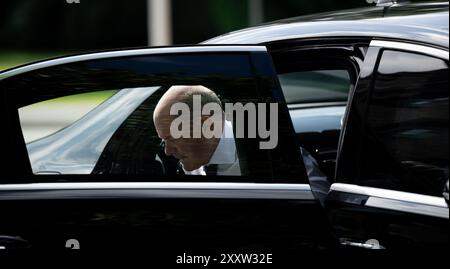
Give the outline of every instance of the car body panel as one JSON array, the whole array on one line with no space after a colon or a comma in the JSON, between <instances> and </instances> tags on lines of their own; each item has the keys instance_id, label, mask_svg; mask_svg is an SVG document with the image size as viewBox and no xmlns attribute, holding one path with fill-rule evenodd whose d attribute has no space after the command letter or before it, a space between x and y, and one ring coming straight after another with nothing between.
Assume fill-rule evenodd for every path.
<instances>
[{"instance_id":1,"label":"car body panel","mask_svg":"<svg viewBox=\"0 0 450 269\"><path fill-rule=\"evenodd\" d=\"M60 162L66 156L65 168L66 176L55 173L33 175L32 171L23 170L24 176L9 170L10 177L3 175L0 187L0 205L3 209L0 224L0 234L9 236L0 238L0 244L7 248L17 248L19 240L34 249L64 249L67 240L75 238L86 251L113 250L120 246L130 250L145 250L155 255L149 255L154 259L189 251L246 251L271 253L277 250L292 251L303 249L330 248L334 242L328 229L324 212L308 184L274 184L276 180L287 180L283 177L260 179L263 183L248 177L239 178L217 177L206 182L203 176L182 177L178 176L160 177L150 174L139 175L99 173L78 176L79 168L74 169L73 163L80 159L89 162L82 170L90 173L92 160L98 158L98 152L90 152L90 157L77 154L86 149L104 145L96 135L83 139L90 126L104 126L98 129L109 139L106 148L112 148L111 141L122 143L127 142L114 131L129 114L140 113L141 102L152 94L156 89L133 88L120 91L78 121L57 133L28 144L32 155L52 152L58 154L48 157L40 156L40 161ZM104 75L99 69L128 66L130 58L118 52L109 55L101 54L63 58L7 71L0 82L5 91L2 100L9 100L7 121L20 133L17 107L40 101L46 97L38 94L25 100L10 91L27 89L34 82L51 92L53 86L58 95L74 94L73 88L77 81L81 81L86 85L92 79L94 87L121 80L114 77L98 79L87 75L84 63L95 67L94 71ZM265 47L248 48L224 47L211 47L145 50L133 52L133 57L157 51L159 56L167 54L173 56L195 53L209 58L216 52L229 61L230 53L242 53L254 64L252 76L263 85L260 90L270 97L273 85L275 99L281 103L283 96L277 91L276 76ZM287 132L281 136L282 144L295 137L286 106L280 108L280 123ZM286 147L293 149L292 144L286 144L281 151L286 164L302 158L299 154L294 157L287 153ZM17 141L6 148L10 151L26 148L21 136L12 136ZM116 106L123 106L123 100L131 107L122 113L114 113ZM63 83L54 82L45 75L48 71L53 73L53 79L65 78ZM184 63L175 61L165 69L178 68ZM110 156L104 150L99 159L108 161ZM194 75L199 76L216 68L212 66ZM53 166L44 170L60 170L61 167ZM299 182L299 172L294 179ZM146 72L152 72L151 68L145 68ZM102 166L98 162L94 170ZM22 167L28 163L23 160Z\"/></svg>"},{"instance_id":2,"label":"car body panel","mask_svg":"<svg viewBox=\"0 0 450 269\"><path fill-rule=\"evenodd\" d=\"M375 151L364 152L363 137L374 137L374 131L366 127L369 123L367 117L375 83L382 54L386 50L391 50L400 53L414 53L422 57L439 58L447 62L448 70L448 54L443 48L439 53L429 48L398 42L383 42L373 41L366 55L365 63L355 89L351 92L339 144L336 173L336 183L332 185L326 201L328 214L337 237L341 244L347 247L394 249L423 248L448 248L448 226L449 220L448 207L438 188L433 194L425 195L426 189L406 189L400 190L393 186L389 186L390 181L402 181L397 179L393 180L386 175L376 175L377 183L365 182L365 177L362 171L368 166L362 161L375 155ZM376 170L390 170L382 164L387 160L396 166L390 155L384 154L385 160L378 160L368 165ZM431 185L431 178L427 178L416 184ZM405 168L403 174L397 175L401 178L412 172ZM403 62L394 62L393 66L401 69ZM407 181L414 188L414 178L409 177ZM383 99L388 101L395 98L394 93ZM385 150L385 146L375 144L374 148ZM404 85L403 87L411 92L414 88ZM365 227L360 229L354 229L349 227ZM435 88L439 88L438 84L434 84ZM391 87L397 86L391 82ZM380 121L386 120L380 117ZM422 76L426 75L424 71Z\"/></svg>"},{"instance_id":3,"label":"car body panel","mask_svg":"<svg viewBox=\"0 0 450 269\"><path fill-rule=\"evenodd\" d=\"M128 250L145 249L159 257L165 254L182 255L187 249L191 251L271 252L279 250L297 255L299 250L344 247L369 249L448 248L448 207L443 198L355 185L345 181L347 176L338 166L336 177L340 183L333 183L323 208L311 184L300 184L294 181L307 176L301 168L293 180L283 185L285 178L266 179L261 182L202 182L202 177L192 177L190 182L181 182L174 176L170 182L144 176L140 178L123 175L96 174L83 177L73 175L42 177L40 183L36 182L28 163L27 154L15 109L10 102L15 93L7 92L9 81L42 69L77 62L114 59L121 63L121 56L141 56L153 52L174 54L192 52L249 52L253 70L259 85L263 85L266 92L275 89L273 99L281 105L285 113L281 115L283 129L293 133L283 136L286 143L281 150L282 160L303 163L302 157L291 154L299 146L289 138L297 135L304 139L318 140L323 146L314 145L308 150L336 163L336 146L340 135L338 158L349 148L358 149L359 137L346 138L347 145L343 148L343 137L352 130L362 127L351 120L360 117L358 123L364 118L358 112L364 111L375 67L383 43L368 48L371 40L391 40L438 49L440 54L448 53L448 3L430 4L395 5L388 8L378 7L295 18L232 33L204 42L216 46L204 46L109 52L64 58L29 65L0 73L2 111L10 132L4 136L8 144L5 153L13 156L10 161L2 164L6 168L0 187L0 205L2 209L1 234L18 236L37 248L62 249L67 239L78 238L85 249L94 251L99 248L110 250L119 246ZM355 57L353 68L356 73L349 95L348 104L332 102L287 105L272 61L276 54L292 51L321 52L331 44L339 48L336 53ZM237 46L228 47L220 44L264 44L268 47ZM345 164L348 173L356 173L355 168ZM10 236L0 243L9 245ZM51 136L35 143L51 141ZM38 73L31 81L40 81ZM108 161L107 155L99 158ZM138 178L142 182L131 181ZM293 122L288 118L290 112Z\"/></svg>"},{"instance_id":4,"label":"car body panel","mask_svg":"<svg viewBox=\"0 0 450 269\"><path fill-rule=\"evenodd\" d=\"M313 130L313 140L324 140L315 129L325 130L342 123L344 127L339 143L336 176L337 183L333 184L327 197L326 206L330 222L340 245L346 248L382 249L433 248L448 248L448 208L443 197L423 196L406 192L397 192L379 188L368 188L352 184L346 178L352 178L357 171L357 159L348 158L342 163L342 153L350 148L357 153L360 144L358 136L348 137L346 141L342 141L345 134L364 127L364 113L369 94L368 89L373 81L373 70L377 63L376 58L378 53L369 49L368 55L361 67L361 72L356 88L359 93L358 98L354 99L354 89L350 92L347 109L336 107L338 112L327 125L319 128L313 122L325 123L328 119L325 112L329 109L325 103L318 107L303 105L291 106L290 110L298 136L304 141L310 139L305 130ZM448 61L449 35L448 2L438 3L398 4L388 7L377 7L327 13L282 20L247 29L234 32L208 40L204 44L267 44L272 54L279 51L279 47L296 49L296 44L309 44L311 48L320 49L325 39L342 40L356 38L367 38L374 40L371 46L388 47L403 51L413 50L418 53L440 58ZM348 117L353 117L352 123L348 123ZM314 153L318 148L310 148ZM359 158L354 153L353 158ZM329 149L334 147L321 147ZM426 203L433 200L432 204Z\"/></svg>"},{"instance_id":5,"label":"car body panel","mask_svg":"<svg viewBox=\"0 0 450 269\"><path fill-rule=\"evenodd\" d=\"M284 20L248 29L235 32L205 41L204 44L262 44L273 43L278 41L300 39L306 39L330 37L360 37L408 40L415 42L420 42L434 45L448 49L449 44L448 35L449 31L448 12L448 3L440 4L424 4L406 7L396 6L389 9L388 16L383 17L383 8L361 9L311 16L307 16L294 19Z\"/></svg>"}]
</instances>

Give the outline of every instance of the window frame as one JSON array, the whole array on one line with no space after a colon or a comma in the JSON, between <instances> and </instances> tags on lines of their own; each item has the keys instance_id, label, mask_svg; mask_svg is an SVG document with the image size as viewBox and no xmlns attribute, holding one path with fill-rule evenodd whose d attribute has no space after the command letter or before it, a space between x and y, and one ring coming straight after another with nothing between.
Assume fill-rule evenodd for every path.
<instances>
[{"instance_id":1,"label":"window frame","mask_svg":"<svg viewBox=\"0 0 450 269\"><path fill-rule=\"evenodd\" d=\"M350 102L351 95L357 84L360 73L363 67L367 52L370 45L371 39L362 37L325 37L321 38L306 38L294 40L287 40L272 42L267 44L278 76L286 72L285 68L290 72L336 69L346 70L349 76L350 84L347 100L341 102L331 101L308 103L292 104L288 104L288 108L292 111L313 108L311 109L341 106L347 106ZM338 161L335 157L330 161L329 156L334 153L328 150L330 146L327 142L325 166L319 165L322 170L326 172L329 182L335 181L335 165ZM291 59L292 54L297 54L300 52L306 54L309 62L316 58L320 60L313 63L313 67L309 66L305 67L305 62L290 64L288 68L278 63L284 58ZM305 148L309 150L313 157L320 161L323 157L318 154L321 150L317 149L317 145L311 146ZM342 134L343 124L336 140L337 146L336 150L339 152L339 141ZM297 138L299 146L304 143Z\"/></svg>"}]
</instances>

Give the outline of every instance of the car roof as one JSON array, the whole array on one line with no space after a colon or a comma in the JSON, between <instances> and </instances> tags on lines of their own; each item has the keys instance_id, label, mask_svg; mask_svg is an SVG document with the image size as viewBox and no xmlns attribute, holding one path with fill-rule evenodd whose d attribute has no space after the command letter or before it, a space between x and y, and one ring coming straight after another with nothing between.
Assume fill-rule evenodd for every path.
<instances>
[{"instance_id":1,"label":"car roof","mask_svg":"<svg viewBox=\"0 0 450 269\"><path fill-rule=\"evenodd\" d=\"M277 41L304 38L337 37L357 37L401 39L434 45L448 49L449 45L449 2L431 2L429 3L397 4L387 8L381 7L372 7L317 14L281 20L242 30L223 35L203 42L203 44L265 44Z\"/></svg>"}]
</instances>

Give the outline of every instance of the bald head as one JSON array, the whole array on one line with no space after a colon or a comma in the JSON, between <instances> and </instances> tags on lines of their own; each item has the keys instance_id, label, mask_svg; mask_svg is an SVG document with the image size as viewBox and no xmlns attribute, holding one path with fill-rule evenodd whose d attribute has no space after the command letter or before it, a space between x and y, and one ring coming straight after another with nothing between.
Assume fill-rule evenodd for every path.
<instances>
[{"instance_id":1,"label":"bald head","mask_svg":"<svg viewBox=\"0 0 450 269\"><path fill-rule=\"evenodd\" d=\"M154 120L159 116L166 116L170 115L170 109L173 104L178 103L184 103L188 105L190 110L193 111L193 96L201 96L201 107L208 103L218 103L221 107L221 102L218 96L211 90L201 85L196 86L172 86L162 97L158 103L155 109L153 114Z\"/></svg>"},{"instance_id":2,"label":"bald head","mask_svg":"<svg viewBox=\"0 0 450 269\"><path fill-rule=\"evenodd\" d=\"M195 170L208 163L220 139L213 138L208 139L203 137L198 139L194 138L182 138L174 139L170 133L170 127L176 116L170 115L170 111L173 105L179 103L183 103L187 105L191 111L193 111L194 101L194 96L201 96L201 107L208 103L217 103L221 108L221 102L217 95L211 90L203 86L172 86L160 99L153 113L154 123L159 137L165 141L165 149L166 155L171 155L180 160L187 171ZM210 116L202 116L201 124ZM218 125L223 125L219 121Z\"/></svg>"}]
</instances>

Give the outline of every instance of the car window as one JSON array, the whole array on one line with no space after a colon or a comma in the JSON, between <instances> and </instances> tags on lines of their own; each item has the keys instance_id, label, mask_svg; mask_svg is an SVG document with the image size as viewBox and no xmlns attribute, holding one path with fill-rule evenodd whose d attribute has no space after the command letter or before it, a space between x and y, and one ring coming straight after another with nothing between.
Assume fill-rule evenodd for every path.
<instances>
[{"instance_id":1,"label":"car window","mask_svg":"<svg viewBox=\"0 0 450 269\"><path fill-rule=\"evenodd\" d=\"M115 94L118 90L112 90L108 91L100 91L66 96L40 102L19 108L20 125L21 125L23 135L26 143L37 140L52 134L70 125L84 116L90 111Z\"/></svg>"},{"instance_id":2,"label":"car window","mask_svg":"<svg viewBox=\"0 0 450 269\"><path fill-rule=\"evenodd\" d=\"M337 146L349 91L352 85L350 76L348 70L318 70L300 71L278 74L282 90L289 107L290 116L296 132L298 141L303 150L307 150L318 164L321 171L330 179L334 177L335 163L337 151Z\"/></svg>"},{"instance_id":3,"label":"car window","mask_svg":"<svg viewBox=\"0 0 450 269\"><path fill-rule=\"evenodd\" d=\"M448 63L440 59L418 54L389 50L385 50L381 57L372 94L366 123L367 131L363 156L365 162L361 177L361 184L423 194L441 196L444 184L448 177L449 155L448 150L449 110Z\"/></svg>"},{"instance_id":4,"label":"car window","mask_svg":"<svg viewBox=\"0 0 450 269\"><path fill-rule=\"evenodd\" d=\"M347 101L347 99L351 84L350 80L350 76L347 70L312 70L314 71L291 72L292 73L279 74L279 78L284 95L288 104L304 104L309 103L332 102Z\"/></svg>"},{"instance_id":5,"label":"car window","mask_svg":"<svg viewBox=\"0 0 450 269\"><path fill-rule=\"evenodd\" d=\"M307 156L312 157L320 170L330 181L334 176L338 142L342 125L342 120L344 115L349 93L355 82L363 54L351 53L347 50L341 50L333 48L312 49L308 47L296 48L291 47L286 50L274 48L272 53L280 84L285 99L289 109L290 117L296 133L298 142L303 152L308 152Z\"/></svg>"},{"instance_id":6,"label":"car window","mask_svg":"<svg viewBox=\"0 0 450 269\"><path fill-rule=\"evenodd\" d=\"M141 88L123 89L119 91L113 91L95 92L54 99L26 107L36 108L34 112L39 113L37 117L33 117L23 112L20 117L22 130L24 137L41 136L54 129L61 129L40 139L27 142L27 149L34 174L90 174L112 136L136 108L140 106L143 101L154 93L159 87ZM59 100L75 100L68 108L66 103ZM79 118L74 123L70 123L75 117ZM93 104L98 106L92 108ZM90 98L94 100L85 100ZM85 113L89 109L91 110Z\"/></svg>"},{"instance_id":7,"label":"car window","mask_svg":"<svg viewBox=\"0 0 450 269\"><path fill-rule=\"evenodd\" d=\"M94 60L46 68L8 79L3 82L10 97L14 98L22 132L35 181L45 180L37 178L66 175L127 176L130 180L163 181L169 180L190 181L207 180L214 181L213 177L221 177L220 181L245 181L272 182L281 178L286 182L307 182L306 177L302 176L303 166L300 156L295 146L295 138L287 109L275 99L278 94L271 87L277 83L259 84L257 76L253 73L249 57L243 53L235 54L162 55ZM175 137L172 132L186 130L184 123L172 130L172 124L164 124L166 119L157 115L168 113L168 105L161 113L157 113L159 105L174 98L164 97L177 89L183 89L175 96L192 97L181 102L190 109L196 107L193 97L206 98L198 104L203 114L204 105L214 103L218 105L222 128L213 139L199 141L206 131L220 125L211 119L216 111L209 106L209 118L201 114L200 137L193 137L194 111L189 116L188 137ZM184 109L171 115L171 121L185 119ZM208 178L195 179L204 176Z\"/></svg>"}]
</instances>

